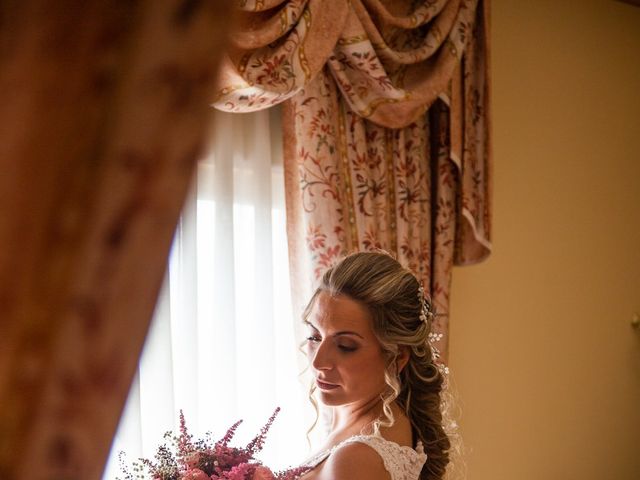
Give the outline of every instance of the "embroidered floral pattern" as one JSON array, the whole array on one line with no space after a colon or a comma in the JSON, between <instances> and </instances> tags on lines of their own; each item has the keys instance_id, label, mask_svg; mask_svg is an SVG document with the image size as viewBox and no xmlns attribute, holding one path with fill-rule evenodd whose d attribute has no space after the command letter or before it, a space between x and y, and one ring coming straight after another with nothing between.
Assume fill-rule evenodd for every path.
<instances>
[{"instance_id":1,"label":"embroidered floral pattern","mask_svg":"<svg viewBox=\"0 0 640 480\"><path fill-rule=\"evenodd\" d=\"M298 248L294 248L316 280L340 255L358 249L384 249L394 253L400 261L415 272L430 293L440 316L436 316L435 331L445 334L438 346L446 359L446 338L452 265L481 261L490 251L490 223L487 110L485 5L482 0L426 0L417 2L405 15L391 14L381 2L346 2L342 0L275 0L260 2L253 1L243 4L244 12L270 9L273 14L251 24L252 29L234 36L236 46L224 73L215 107L231 111L260 110L288 99L289 124L285 124L287 149L294 158L286 162L287 173L296 183L287 193L289 202L299 206L287 221L302 238L289 238Z\"/></svg>"}]
</instances>

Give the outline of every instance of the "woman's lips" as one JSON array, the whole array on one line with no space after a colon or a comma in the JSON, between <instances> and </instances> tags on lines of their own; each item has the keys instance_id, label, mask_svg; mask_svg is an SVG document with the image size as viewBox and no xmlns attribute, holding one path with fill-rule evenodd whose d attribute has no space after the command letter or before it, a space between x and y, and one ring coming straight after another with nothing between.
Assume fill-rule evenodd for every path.
<instances>
[{"instance_id":1,"label":"woman's lips","mask_svg":"<svg viewBox=\"0 0 640 480\"><path fill-rule=\"evenodd\" d=\"M321 390L332 390L339 387L338 386L338 385L333 384L324 382L318 379L316 379L316 382L318 386Z\"/></svg>"}]
</instances>

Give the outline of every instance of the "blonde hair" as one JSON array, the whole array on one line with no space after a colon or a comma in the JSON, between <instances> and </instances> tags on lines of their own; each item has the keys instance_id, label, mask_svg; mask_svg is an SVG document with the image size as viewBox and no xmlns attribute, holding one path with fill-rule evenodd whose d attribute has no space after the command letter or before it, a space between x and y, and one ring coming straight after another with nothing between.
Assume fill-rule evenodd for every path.
<instances>
[{"instance_id":1,"label":"blonde hair","mask_svg":"<svg viewBox=\"0 0 640 480\"><path fill-rule=\"evenodd\" d=\"M452 445L450 437L456 435L454 422L448 421L449 402L444 390L446 379L432 355L432 347L428 340L431 323L420 319L423 304L420 284L414 275L388 254L379 252L360 252L345 257L325 272L318 287L306 307L303 317L307 319L319 294L325 292L333 296L344 295L360 303L367 308L371 315L374 331L382 347L386 366L385 379L388 389L382 394L383 410L382 416L373 425L374 432L378 433L380 428L393 425L395 419L390 405L395 402L404 410L411 424L414 437L422 442L427 458L419 480L438 480L443 478L450 459L449 455ZM400 372L396 372L396 360L402 346L410 351L408 363ZM310 398L316 407L311 388Z\"/></svg>"}]
</instances>

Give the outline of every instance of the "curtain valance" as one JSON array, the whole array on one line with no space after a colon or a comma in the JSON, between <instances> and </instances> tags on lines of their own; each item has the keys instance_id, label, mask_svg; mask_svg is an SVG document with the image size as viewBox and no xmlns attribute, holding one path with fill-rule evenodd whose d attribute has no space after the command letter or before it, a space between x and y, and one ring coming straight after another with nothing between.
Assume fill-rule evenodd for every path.
<instances>
[{"instance_id":1,"label":"curtain valance","mask_svg":"<svg viewBox=\"0 0 640 480\"><path fill-rule=\"evenodd\" d=\"M446 92L470 38L476 16L477 0L427 0L412 8L407 1L383 2L379 0L292 0L265 2L244 2L240 16L240 25L232 37L232 43L222 76L221 88L213 103L221 110L244 112L263 109L279 103L296 94L327 66L351 109L363 117L385 127L396 128L407 126L425 112L437 97Z\"/></svg>"}]
</instances>

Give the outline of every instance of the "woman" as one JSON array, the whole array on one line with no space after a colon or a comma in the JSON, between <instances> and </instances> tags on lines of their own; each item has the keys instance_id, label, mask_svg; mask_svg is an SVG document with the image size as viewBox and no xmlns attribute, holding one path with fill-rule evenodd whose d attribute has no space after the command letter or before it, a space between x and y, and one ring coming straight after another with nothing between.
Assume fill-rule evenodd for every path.
<instances>
[{"instance_id":1,"label":"woman","mask_svg":"<svg viewBox=\"0 0 640 480\"><path fill-rule=\"evenodd\" d=\"M309 329L306 348L315 383L311 392L318 391L320 401L330 409L332 416L330 432L321 451L306 463L313 469L301 478L308 480L434 480L442 479L449 460L450 441L442 425L441 398L443 372L436 362L429 340L430 326L433 315L418 280L388 254L367 252L349 255L326 272L304 313L304 320Z\"/></svg>"}]
</instances>

